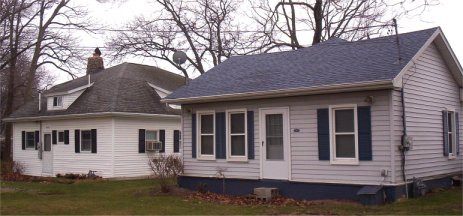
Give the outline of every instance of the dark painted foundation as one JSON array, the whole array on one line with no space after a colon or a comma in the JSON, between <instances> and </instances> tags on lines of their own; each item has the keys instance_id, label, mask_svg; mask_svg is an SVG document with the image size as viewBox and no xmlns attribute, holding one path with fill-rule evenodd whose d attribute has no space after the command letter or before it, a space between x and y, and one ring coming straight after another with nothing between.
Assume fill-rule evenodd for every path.
<instances>
[{"instance_id":1,"label":"dark painted foundation","mask_svg":"<svg viewBox=\"0 0 463 216\"><path fill-rule=\"evenodd\" d=\"M197 177L181 176L178 180L178 186L192 190L213 192L221 194L236 195L247 195L252 193L254 188L259 187L274 187L279 189L280 195L291 198L309 200L317 200L330 199L359 201L363 203L374 204L380 204L383 202L394 202L399 198L405 196L404 186L384 186L379 195L381 198L373 202L369 201L364 203L365 197L358 196L357 192L366 185L339 184L317 183L309 183L289 181L273 180L257 180L235 179L228 179ZM441 178L425 181L428 190L435 188L444 188L452 186L451 176L447 176ZM417 196L413 192L413 184L409 184L409 197Z\"/></svg>"}]
</instances>

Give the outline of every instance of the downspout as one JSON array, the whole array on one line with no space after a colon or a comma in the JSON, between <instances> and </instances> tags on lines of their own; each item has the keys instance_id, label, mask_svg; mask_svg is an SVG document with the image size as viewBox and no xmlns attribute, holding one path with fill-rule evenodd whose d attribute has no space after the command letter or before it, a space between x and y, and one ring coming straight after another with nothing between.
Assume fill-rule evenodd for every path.
<instances>
[{"instance_id":1,"label":"downspout","mask_svg":"<svg viewBox=\"0 0 463 216\"><path fill-rule=\"evenodd\" d=\"M43 138L42 129L42 121L39 121L39 137L38 152L38 156L41 161L42 159L42 152L43 154L42 149Z\"/></svg>"},{"instance_id":2,"label":"downspout","mask_svg":"<svg viewBox=\"0 0 463 216\"><path fill-rule=\"evenodd\" d=\"M402 174L403 180L405 184L405 193L407 198L409 198L407 181L405 169L406 156L405 154L409 149L406 144L407 136L406 115L405 96L405 83L403 83L401 91L401 96L402 114L402 118L403 132L401 146L400 144L399 149L401 153L401 162Z\"/></svg>"}]
</instances>

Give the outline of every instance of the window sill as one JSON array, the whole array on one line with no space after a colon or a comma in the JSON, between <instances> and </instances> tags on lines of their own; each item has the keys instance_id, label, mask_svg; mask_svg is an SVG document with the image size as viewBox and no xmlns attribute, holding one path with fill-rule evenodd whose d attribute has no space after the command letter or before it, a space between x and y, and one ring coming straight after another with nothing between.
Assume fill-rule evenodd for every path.
<instances>
[{"instance_id":1,"label":"window sill","mask_svg":"<svg viewBox=\"0 0 463 216\"><path fill-rule=\"evenodd\" d=\"M242 157L244 158L227 158L227 162L238 163L247 163L249 162L246 156L246 158Z\"/></svg>"},{"instance_id":2,"label":"window sill","mask_svg":"<svg viewBox=\"0 0 463 216\"><path fill-rule=\"evenodd\" d=\"M201 156L196 158L198 159L196 160L209 161L215 161L216 160L215 156Z\"/></svg>"},{"instance_id":3,"label":"window sill","mask_svg":"<svg viewBox=\"0 0 463 216\"><path fill-rule=\"evenodd\" d=\"M454 155L449 155L448 158L448 160L455 160L456 158L456 156Z\"/></svg>"},{"instance_id":4,"label":"window sill","mask_svg":"<svg viewBox=\"0 0 463 216\"><path fill-rule=\"evenodd\" d=\"M330 163L332 165L359 165L359 161L357 160L331 160Z\"/></svg>"}]
</instances>

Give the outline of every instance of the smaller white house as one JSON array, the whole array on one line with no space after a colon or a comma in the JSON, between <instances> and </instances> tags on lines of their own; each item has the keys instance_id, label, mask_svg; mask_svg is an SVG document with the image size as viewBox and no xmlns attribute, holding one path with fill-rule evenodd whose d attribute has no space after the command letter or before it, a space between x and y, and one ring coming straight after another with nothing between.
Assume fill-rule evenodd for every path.
<instances>
[{"instance_id":1,"label":"smaller white house","mask_svg":"<svg viewBox=\"0 0 463 216\"><path fill-rule=\"evenodd\" d=\"M91 170L96 171L97 175L107 178L118 177L135 177L151 175L151 171L148 161L151 154L156 152L165 153L177 153L180 149L180 108L159 102L163 97L184 84L184 77L155 67L129 63L124 63L107 69L103 69L103 62L101 57L96 54L89 59L86 76L54 86L33 101L21 107L5 120L13 123L13 159L25 165L25 174L36 176L53 176L57 174L74 173L87 173Z\"/></svg>"}]
</instances>

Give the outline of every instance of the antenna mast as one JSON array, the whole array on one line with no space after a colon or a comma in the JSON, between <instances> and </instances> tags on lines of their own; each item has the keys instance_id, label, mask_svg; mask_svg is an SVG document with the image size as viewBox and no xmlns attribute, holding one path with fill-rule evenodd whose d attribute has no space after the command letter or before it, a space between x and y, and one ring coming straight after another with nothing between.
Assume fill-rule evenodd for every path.
<instances>
[{"instance_id":1,"label":"antenna mast","mask_svg":"<svg viewBox=\"0 0 463 216\"><path fill-rule=\"evenodd\" d=\"M397 48L398 54L398 62L399 64L402 59L401 57L400 42L398 34L398 28L397 21L394 17L393 21L393 25L395 29L396 39Z\"/></svg>"}]
</instances>

